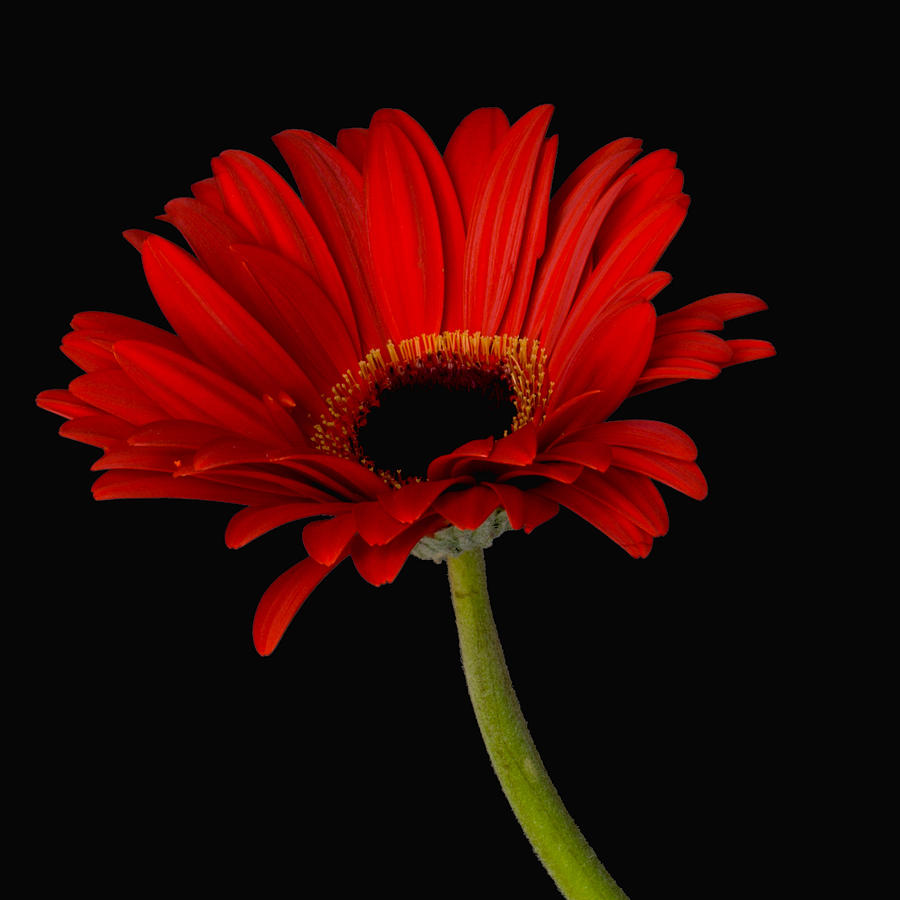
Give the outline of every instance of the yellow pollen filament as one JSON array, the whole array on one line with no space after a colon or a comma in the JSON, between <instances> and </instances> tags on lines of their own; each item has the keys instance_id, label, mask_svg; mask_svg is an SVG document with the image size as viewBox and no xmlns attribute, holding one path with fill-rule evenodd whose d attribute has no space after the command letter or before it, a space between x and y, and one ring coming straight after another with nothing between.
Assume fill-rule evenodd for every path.
<instances>
[{"instance_id":1,"label":"yellow pollen filament","mask_svg":"<svg viewBox=\"0 0 900 900\"><path fill-rule=\"evenodd\" d=\"M357 371L348 370L324 398L328 410L314 430L313 442L318 449L340 457L356 459L374 470L374 465L366 459L357 441L357 434L370 409L377 405L380 393L402 385L435 383L452 378L457 389L465 389L466 372L478 372L482 377L496 374L498 380L505 382L516 411L506 433L517 430L531 421L542 422L553 387L547 378L546 354L536 340L509 335L488 335L458 331L419 335L402 341L397 345L390 341L382 348L374 348L359 362ZM400 486L394 473L378 472L391 485Z\"/></svg>"}]
</instances>

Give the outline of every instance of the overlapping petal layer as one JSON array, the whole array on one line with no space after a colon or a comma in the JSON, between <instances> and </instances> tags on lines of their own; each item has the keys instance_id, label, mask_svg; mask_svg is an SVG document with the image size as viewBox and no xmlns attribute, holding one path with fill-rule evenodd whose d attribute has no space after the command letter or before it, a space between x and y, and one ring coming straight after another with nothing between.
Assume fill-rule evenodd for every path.
<instances>
[{"instance_id":1,"label":"overlapping petal layer","mask_svg":"<svg viewBox=\"0 0 900 900\"><path fill-rule=\"evenodd\" d=\"M335 146L307 131L285 131L274 138L297 184L297 192L263 159L229 150L212 161L212 177L193 186L193 197L171 200L161 218L181 231L193 254L158 236L132 230L125 235L140 251L145 275L172 332L112 313L88 312L76 315L61 348L84 371L64 390L44 391L38 405L66 418L60 434L103 449L93 494L99 499L146 497L205 499L240 505L226 532L227 545L237 548L286 523L301 522L306 557L277 579L263 597L253 626L259 652L270 653L308 594L347 556L373 585L393 581L417 541L443 528L475 529L500 506L514 528L531 531L566 506L637 558L669 527L658 483L701 499L707 489L691 438L669 424L610 419L628 396L689 379L713 379L724 367L774 354L769 342L716 336L728 320L765 309L764 301L746 294L717 294L658 317L652 302L671 276L653 269L684 219L688 204L674 154L662 149L641 157L641 143L632 137L614 141L593 154L550 196L558 139L546 136L553 109L541 105L511 125L500 109L478 109L462 121L442 154L417 122L399 110L379 110L368 127L341 131ZM397 372L396 346L450 346L458 332L508 336L539 355L544 386L504 434L469 437L431 459L421 477L388 477L363 457L331 452L320 439L338 400L389 356L373 392L390 390ZM424 356L404 366L433 366ZM512 384L507 363L496 364Z\"/></svg>"}]
</instances>

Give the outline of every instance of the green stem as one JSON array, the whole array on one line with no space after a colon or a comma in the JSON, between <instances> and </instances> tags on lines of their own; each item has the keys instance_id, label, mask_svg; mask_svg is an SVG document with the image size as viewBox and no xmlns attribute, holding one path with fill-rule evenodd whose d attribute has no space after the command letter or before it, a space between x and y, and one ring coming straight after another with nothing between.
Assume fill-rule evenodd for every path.
<instances>
[{"instance_id":1,"label":"green stem","mask_svg":"<svg viewBox=\"0 0 900 900\"><path fill-rule=\"evenodd\" d=\"M627 900L586 841L564 806L543 764L531 737L510 679L488 598L483 550L475 549L447 559L452 599L457 623L464 672L479 727L493 766L507 799L537 855L563 895L570 900Z\"/></svg>"}]
</instances>

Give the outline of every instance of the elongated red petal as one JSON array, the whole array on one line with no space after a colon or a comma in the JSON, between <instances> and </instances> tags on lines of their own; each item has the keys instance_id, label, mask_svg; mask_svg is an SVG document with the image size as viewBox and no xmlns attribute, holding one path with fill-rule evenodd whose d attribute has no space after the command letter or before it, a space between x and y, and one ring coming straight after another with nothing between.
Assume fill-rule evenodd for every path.
<instances>
[{"instance_id":1,"label":"elongated red petal","mask_svg":"<svg viewBox=\"0 0 900 900\"><path fill-rule=\"evenodd\" d=\"M372 275L365 221L365 203L362 176L345 157L326 141L310 132L293 130L277 134L273 140L287 162L297 184L304 203L322 235L340 272L350 298L362 345L367 348L382 346L390 335L374 301L371 286Z\"/></svg>"},{"instance_id":2,"label":"elongated red petal","mask_svg":"<svg viewBox=\"0 0 900 900\"><path fill-rule=\"evenodd\" d=\"M317 281L292 262L268 250L250 245L239 244L232 247L231 251L258 285L268 301L267 308L261 312L260 321L279 341L321 393L326 393L345 371L355 367L361 357L356 340L348 332L340 315Z\"/></svg>"},{"instance_id":3,"label":"elongated red petal","mask_svg":"<svg viewBox=\"0 0 900 900\"><path fill-rule=\"evenodd\" d=\"M584 467L579 463L567 461L550 461L543 463L537 462L530 465L511 469L497 478L497 482L504 482L523 477L530 478L534 476L539 476L554 481L565 483L572 483L581 475Z\"/></svg>"},{"instance_id":4,"label":"elongated red petal","mask_svg":"<svg viewBox=\"0 0 900 900\"><path fill-rule=\"evenodd\" d=\"M652 537L645 531L601 500L572 485L553 483L534 488L534 493L559 503L583 518L636 558L646 557L652 545Z\"/></svg>"},{"instance_id":5,"label":"elongated red petal","mask_svg":"<svg viewBox=\"0 0 900 900\"><path fill-rule=\"evenodd\" d=\"M643 370L652 344L655 319L655 311L650 303L640 303L599 322L591 333L587 335L557 376L556 397L562 399L597 390L602 391L606 402L595 411L599 419L604 419L614 412L629 393Z\"/></svg>"},{"instance_id":6,"label":"elongated red petal","mask_svg":"<svg viewBox=\"0 0 900 900\"><path fill-rule=\"evenodd\" d=\"M541 452L537 458L537 462L568 461L599 471L604 471L609 467L612 458L610 448L600 443L585 441L574 441L570 440L557 443L548 450Z\"/></svg>"},{"instance_id":7,"label":"elongated red petal","mask_svg":"<svg viewBox=\"0 0 900 900\"><path fill-rule=\"evenodd\" d=\"M87 334L95 343L111 352L112 345L118 340L129 339L140 340L158 344L174 352L190 357L190 352L179 338L170 332L139 320L113 313L88 311L76 314L71 321L72 328L81 335Z\"/></svg>"},{"instance_id":8,"label":"elongated red petal","mask_svg":"<svg viewBox=\"0 0 900 900\"><path fill-rule=\"evenodd\" d=\"M381 121L390 123L400 129L413 146L427 178L438 218L443 260L443 330L452 330L463 326L449 324L449 319L453 318L452 309L462 310L462 281L465 250L465 232L459 200L443 158L428 135L418 122L401 110L387 109L378 111L373 118L373 125ZM432 331L442 330L436 326Z\"/></svg>"},{"instance_id":9,"label":"elongated red petal","mask_svg":"<svg viewBox=\"0 0 900 900\"><path fill-rule=\"evenodd\" d=\"M532 190L529 198L523 235L523 243L513 285L502 320L498 326L498 308L494 309L493 314L485 319L485 330L517 335L522 332L531 299L538 258L545 252L549 206L549 201L559 140L553 135L542 147Z\"/></svg>"},{"instance_id":10,"label":"elongated red petal","mask_svg":"<svg viewBox=\"0 0 900 900\"><path fill-rule=\"evenodd\" d=\"M439 331L443 314L444 284L444 263L439 221L432 191L423 165L414 146L401 129L390 122L375 117L369 132L364 173L367 231L380 308L395 342L411 336Z\"/></svg>"},{"instance_id":11,"label":"elongated red petal","mask_svg":"<svg viewBox=\"0 0 900 900\"><path fill-rule=\"evenodd\" d=\"M304 501L282 504L250 507L240 511L231 518L225 531L225 541L227 546L234 549L242 547L253 540L277 527L314 516L327 515L335 515L349 511L349 504L340 502L326 503L311 501Z\"/></svg>"},{"instance_id":12,"label":"elongated red petal","mask_svg":"<svg viewBox=\"0 0 900 900\"><path fill-rule=\"evenodd\" d=\"M339 271L318 228L298 196L273 168L257 157L238 151L226 151L219 158L233 179L242 186L251 202L249 213L256 225L267 237L263 244L298 266L314 278L332 302L341 316L347 331L358 345L359 339L350 301Z\"/></svg>"},{"instance_id":13,"label":"elongated red petal","mask_svg":"<svg viewBox=\"0 0 900 900\"><path fill-rule=\"evenodd\" d=\"M593 471L586 471L576 484L578 489L606 505L649 535L656 537L663 533L658 529L661 524L658 514L651 510L652 518L645 513L641 502L643 494L632 498L631 484L621 479L617 480L608 478L606 474Z\"/></svg>"},{"instance_id":14,"label":"elongated red petal","mask_svg":"<svg viewBox=\"0 0 900 900\"><path fill-rule=\"evenodd\" d=\"M281 639L285 631L303 603L326 575L330 573L340 560L329 566L323 566L312 559L308 558L296 564L280 576L267 590L262 597L255 613L253 625L253 640L257 651L264 656L272 653Z\"/></svg>"},{"instance_id":15,"label":"elongated red petal","mask_svg":"<svg viewBox=\"0 0 900 900\"><path fill-rule=\"evenodd\" d=\"M143 243L142 254L147 280L166 318L195 355L211 368L258 395L286 392L306 409L318 415L326 410L319 392L275 339L204 271L188 254L169 242L152 236Z\"/></svg>"},{"instance_id":16,"label":"elongated red petal","mask_svg":"<svg viewBox=\"0 0 900 900\"><path fill-rule=\"evenodd\" d=\"M669 424L653 420L617 420L596 424L576 433L573 438L577 440L596 441L612 446L644 450L660 455L693 462L697 456L697 448L694 442L685 432Z\"/></svg>"},{"instance_id":17,"label":"elongated red petal","mask_svg":"<svg viewBox=\"0 0 900 900\"><path fill-rule=\"evenodd\" d=\"M127 422L113 415L97 415L95 416L83 416L71 421L64 422L59 430L59 434L64 437L94 446L100 447L105 450L120 446L134 430L134 426Z\"/></svg>"},{"instance_id":18,"label":"elongated red petal","mask_svg":"<svg viewBox=\"0 0 900 900\"><path fill-rule=\"evenodd\" d=\"M612 185L613 180L639 151L639 145L623 149L612 155L599 157L595 165L587 170L579 183L572 188L564 203L557 208L555 220L552 224L552 238L546 253L541 260L525 331L530 336L543 335L548 348L552 347L573 300L597 233L618 195L628 183L626 179Z\"/></svg>"},{"instance_id":19,"label":"elongated red petal","mask_svg":"<svg viewBox=\"0 0 900 900\"><path fill-rule=\"evenodd\" d=\"M671 282L672 278L667 272L653 271L628 282L611 294L602 294L597 284L591 278L580 288L572 309L553 348L553 355L563 359L569 358L584 341L586 336L594 333L602 321L632 306L653 300L656 295Z\"/></svg>"},{"instance_id":20,"label":"elongated red petal","mask_svg":"<svg viewBox=\"0 0 900 900\"><path fill-rule=\"evenodd\" d=\"M98 410L114 415L134 425L141 425L168 417L166 410L152 398L121 369L114 369L87 373L74 379L70 384L69 390L74 397L91 405L94 412Z\"/></svg>"},{"instance_id":21,"label":"elongated red petal","mask_svg":"<svg viewBox=\"0 0 900 900\"><path fill-rule=\"evenodd\" d=\"M539 446L544 448L565 437L575 433L589 424L593 424L603 420L601 413L608 403L605 392L601 390L594 390L568 399L550 412L545 420L539 427Z\"/></svg>"},{"instance_id":22,"label":"elongated red petal","mask_svg":"<svg viewBox=\"0 0 900 900\"><path fill-rule=\"evenodd\" d=\"M196 450L221 438L229 436L229 432L221 427L204 423L186 420L169 419L164 421L155 422L134 431L128 436L128 443L134 446L161 447L169 447Z\"/></svg>"},{"instance_id":23,"label":"elongated red petal","mask_svg":"<svg viewBox=\"0 0 900 900\"><path fill-rule=\"evenodd\" d=\"M38 407L68 419L76 419L81 417L101 415L103 411L92 405L78 398L67 389L51 389L40 392L35 399Z\"/></svg>"},{"instance_id":24,"label":"elongated red petal","mask_svg":"<svg viewBox=\"0 0 900 900\"><path fill-rule=\"evenodd\" d=\"M169 418L186 419L218 426L242 435L277 446L285 442L270 424L264 407L258 400L231 381L201 365L153 344L126 340L115 344L116 356L123 368L123 374L159 405L160 413L154 415L150 410L138 424L145 424L157 419Z\"/></svg>"},{"instance_id":25,"label":"elongated red petal","mask_svg":"<svg viewBox=\"0 0 900 900\"><path fill-rule=\"evenodd\" d=\"M469 328L483 331L486 319L501 322L513 284L536 168L553 107L541 106L522 117L508 132L492 158L490 174L482 183L475 201L467 235L464 288L463 317Z\"/></svg>"},{"instance_id":26,"label":"elongated red petal","mask_svg":"<svg viewBox=\"0 0 900 900\"><path fill-rule=\"evenodd\" d=\"M123 446L118 446L105 452L101 458L94 462L91 468L94 472L106 469L123 469L166 472L172 473L180 466L179 452L168 449L144 448Z\"/></svg>"},{"instance_id":27,"label":"elongated red petal","mask_svg":"<svg viewBox=\"0 0 900 900\"><path fill-rule=\"evenodd\" d=\"M126 499L182 499L205 500L245 505L273 503L273 495L243 487L230 485L194 478L176 478L169 474L141 471L117 470L104 473L93 483L92 492L95 500Z\"/></svg>"},{"instance_id":28,"label":"elongated red petal","mask_svg":"<svg viewBox=\"0 0 900 900\"><path fill-rule=\"evenodd\" d=\"M727 367L746 362L773 357L776 352L773 344L767 341L752 339L732 339L727 341L727 345L732 352L731 358L722 367Z\"/></svg>"},{"instance_id":29,"label":"elongated red petal","mask_svg":"<svg viewBox=\"0 0 900 900\"><path fill-rule=\"evenodd\" d=\"M481 108L467 115L453 132L445 150L444 159L459 198L462 215L467 229L481 184L488 175L490 163L497 149L505 138L510 128L509 122L502 110L495 108ZM461 323L450 322L447 327L453 329L462 327Z\"/></svg>"},{"instance_id":30,"label":"elongated red petal","mask_svg":"<svg viewBox=\"0 0 900 900\"><path fill-rule=\"evenodd\" d=\"M648 451L617 447L613 449L613 465L641 474L646 475L695 499L703 499L708 491L706 480L696 463L655 454Z\"/></svg>"}]
</instances>

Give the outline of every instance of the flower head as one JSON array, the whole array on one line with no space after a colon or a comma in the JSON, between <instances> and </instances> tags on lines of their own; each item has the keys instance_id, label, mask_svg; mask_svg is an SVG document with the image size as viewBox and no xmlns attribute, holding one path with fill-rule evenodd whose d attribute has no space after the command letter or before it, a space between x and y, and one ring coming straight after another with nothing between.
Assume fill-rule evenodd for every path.
<instances>
[{"instance_id":1,"label":"flower head","mask_svg":"<svg viewBox=\"0 0 900 900\"><path fill-rule=\"evenodd\" d=\"M652 302L671 277L653 268L684 219L688 204L674 154L664 149L642 156L638 139L615 140L587 158L551 197L557 138L546 136L553 109L542 105L511 124L498 109L478 109L462 120L442 155L418 123L398 109L377 111L368 128L341 131L334 146L308 131L285 131L274 138L295 179L299 194L267 163L247 153L228 150L212 161L212 177L193 186L193 197L171 200L161 218L179 229L193 253L155 234L125 232L140 252L147 280L172 332L110 312L76 314L61 349L84 371L66 389L40 393L38 405L67 418L60 434L102 448L93 494L98 499L160 497L214 500L242 506L227 526L226 543L236 548L285 523L311 519L301 533L307 556L279 577L260 600L253 637L260 653L270 653L304 600L327 573L349 555L362 577L376 586L394 580L408 556L448 526L469 533L501 514L505 526L530 532L566 506L638 558L669 525L656 481L699 499L707 492L691 438L670 424L610 418L628 396L688 379L712 379L726 366L774 354L769 342L716 337L725 321L766 308L758 297L720 293L658 317Z\"/></svg>"}]
</instances>

